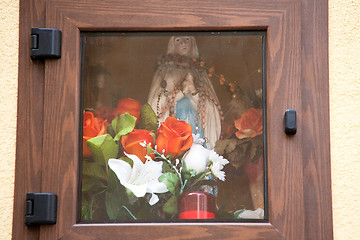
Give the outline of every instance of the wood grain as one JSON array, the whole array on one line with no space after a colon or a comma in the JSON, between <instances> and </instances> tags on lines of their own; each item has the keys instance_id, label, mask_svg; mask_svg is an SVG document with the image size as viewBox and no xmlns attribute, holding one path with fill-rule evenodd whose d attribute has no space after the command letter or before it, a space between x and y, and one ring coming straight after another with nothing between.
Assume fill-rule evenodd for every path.
<instances>
[{"instance_id":1,"label":"wood grain","mask_svg":"<svg viewBox=\"0 0 360 240\"><path fill-rule=\"evenodd\" d=\"M238 224L234 223L230 224L185 224L167 223L169 224L98 224L93 225L88 224L80 225L76 225L60 239L70 239L74 240L81 239L102 239L104 235L108 238L113 239L134 239L146 237L146 239L172 240L185 239L232 239L236 240L240 239L253 240L259 240L263 239L272 240L280 240L285 238L269 223L259 224L244 224L246 223ZM111 232L111 234L107 234L107 232Z\"/></svg>"},{"instance_id":2,"label":"wood grain","mask_svg":"<svg viewBox=\"0 0 360 240\"><path fill-rule=\"evenodd\" d=\"M45 74L43 66L37 75L45 76L44 84L39 95L32 95L24 74L38 69L32 65L27 66L29 61L21 54L20 67L26 67L19 79L19 98L26 102L19 102L19 108L26 112L30 109L39 115L39 121L30 113L19 115L21 124L30 129L20 126L17 131L27 130L24 140L27 144L26 148L21 147L18 132L17 182L15 203L21 204L26 179L41 186L35 190L57 193L59 197L58 210L58 223L53 226L40 226L40 239L116 239L133 239L145 236L149 239L211 239L219 238L230 239L332 239L330 167L328 96L327 33L327 4L325 0L317 1L304 0L272 1L265 0L245 1L228 0L215 2L193 1L162 1L158 0L142 1L100 1L90 0L78 2L67 0L46 0L46 27L62 29L63 33L62 59L56 60L46 60ZM267 129L268 203L269 223L165 224L77 224L79 167L78 156L80 101L80 30L95 31L150 31L235 30L262 29L267 30ZM298 120L298 133L290 138L284 134L283 119L284 111L289 108L297 109ZM22 18L29 19L35 18L34 13L44 13L44 9L40 11L35 7L25 11L27 3L22 1ZM18 224L14 227L14 237L29 234L22 224ZM27 35L21 35L22 46L29 46ZM23 208L14 213L16 220L24 212ZM37 128L44 129L38 139ZM15 233L20 228L24 229L19 235ZM27 239L38 239L35 234ZM35 102L41 105L33 106L29 103ZM33 76L31 84L38 81ZM24 22L22 28L30 28ZM41 90L33 88L33 93ZM26 163L20 166L18 161Z\"/></svg>"},{"instance_id":3,"label":"wood grain","mask_svg":"<svg viewBox=\"0 0 360 240\"><path fill-rule=\"evenodd\" d=\"M18 92L18 107L17 130L16 160L15 179L14 209L13 220L13 239L25 240L30 239L39 239L39 227L33 226L28 228L25 224L25 213L26 193L31 192L41 192L42 149L43 131L43 109L44 73L45 69L44 61L32 61L30 57L30 39L32 27L43 27L45 24L45 0L41 0L32 2L24 0L20 2L20 25L19 34L20 38L19 51L19 69Z\"/></svg>"},{"instance_id":4,"label":"wood grain","mask_svg":"<svg viewBox=\"0 0 360 240\"><path fill-rule=\"evenodd\" d=\"M62 57L58 60L50 60L46 61L44 96L45 107L44 112L44 129L43 156L43 165L47 167L42 172L42 178L47 180L42 182L42 190L52 192L58 194L58 223L54 226L41 226L40 231L40 239L57 239L68 229L76 223L77 217L77 197L79 176L78 159L79 152L78 148L79 136L80 99L79 60L80 58L79 53L80 37L78 29L65 18L57 9L48 7L46 14L47 18L46 25L48 27L52 26L61 30L63 34L62 47Z\"/></svg>"},{"instance_id":5,"label":"wood grain","mask_svg":"<svg viewBox=\"0 0 360 240\"><path fill-rule=\"evenodd\" d=\"M328 1L324 0L314 2L309 0L302 0L302 24L303 28L302 35L302 74L301 81L303 121L302 128L304 139L302 145L304 177L304 210L306 221L306 239L333 239L332 221L331 188L330 165L330 142L329 109L329 84L328 61Z\"/></svg>"}]
</instances>

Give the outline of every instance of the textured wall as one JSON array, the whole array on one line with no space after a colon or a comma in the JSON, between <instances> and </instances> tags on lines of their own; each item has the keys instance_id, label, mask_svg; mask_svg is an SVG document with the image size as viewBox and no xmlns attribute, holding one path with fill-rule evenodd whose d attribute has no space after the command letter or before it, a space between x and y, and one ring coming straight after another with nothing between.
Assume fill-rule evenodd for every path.
<instances>
[{"instance_id":1,"label":"textured wall","mask_svg":"<svg viewBox=\"0 0 360 240\"><path fill-rule=\"evenodd\" d=\"M360 218L360 113L359 109L360 97L360 0L347 0L337 1L329 0L329 53L330 75L330 111L332 174L333 214L335 239L360 239L360 232L359 228Z\"/></svg>"},{"instance_id":2,"label":"textured wall","mask_svg":"<svg viewBox=\"0 0 360 240\"><path fill-rule=\"evenodd\" d=\"M357 226L360 220L360 112L357 107L360 102L360 0L329 0L329 47L330 79L330 105L331 127L331 143L333 199L334 233L335 239L342 240L360 239L360 231ZM0 151L1 155L0 162L0 189L1 195L0 200L0 239L11 239L13 200L16 124L17 94L18 46L18 0L0 0L0 40L1 44L0 53Z\"/></svg>"},{"instance_id":3,"label":"textured wall","mask_svg":"<svg viewBox=\"0 0 360 240\"><path fill-rule=\"evenodd\" d=\"M0 124L1 128L0 133L0 191L1 195L0 200L0 239L11 239L12 223L13 198L14 182L15 152L16 128L17 100L18 56L19 6L18 0L0 0L0 41L1 45L0 50Z\"/></svg>"}]
</instances>

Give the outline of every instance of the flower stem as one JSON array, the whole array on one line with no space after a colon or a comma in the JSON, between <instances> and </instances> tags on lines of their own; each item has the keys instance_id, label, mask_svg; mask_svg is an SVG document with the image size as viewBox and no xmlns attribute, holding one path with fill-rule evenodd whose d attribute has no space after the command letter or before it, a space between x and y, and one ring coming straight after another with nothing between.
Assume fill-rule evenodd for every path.
<instances>
[{"instance_id":1,"label":"flower stem","mask_svg":"<svg viewBox=\"0 0 360 240\"><path fill-rule=\"evenodd\" d=\"M210 174L211 174L211 171L207 172L204 172L192 185L188 188L190 188L194 186L200 182L204 178Z\"/></svg>"},{"instance_id":2,"label":"flower stem","mask_svg":"<svg viewBox=\"0 0 360 240\"><path fill-rule=\"evenodd\" d=\"M181 186L182 191L183 190L186 184L186 183L182 181L182 178L180 173L176 167L176 166L172 164L170 160L166 158L163 154L161 154L156 150L152 148L151 148L154 153L159 156L162 160L166 161L169 166L173 169L178 176ZM183 192L181 191L180 191L181 193L180 194Z\"/></svg>"},{"instance_id":3,"label":"flower stem","mask_svg":"<svg viewBox=\"0 0 360 240\"><path fill-rule=\"evenodd\" d=\"M186 179L183 183L181 175L177 168L170 162L172 161L167 160L169 159L163 158L168 164L172 169L173 167L173 169L178 176L181 186L181 189L183 190L186 184L186 181L185 183ZM182 192L182 191L180 191L180 196Z\"/></svg>"},{"instance_id":4,"label":"flower stem","mask_svg":"<svg viewBox=\"0 0 360 240\"><path fill-rule=\"evenodd\" d=\"M184 184L182 184L179 194L180 196L182 194L184 189L186 185L188 180L186 178L184 181Z\"/></svg>"},{"instance_id":5,"label":"flower stem","mask_svg":"<svg viewBox=\"0 0 360 240\"><path fill-rule=\"evenodd\" d=\"M137 219L126 206L123 205L122 208L124 208L134 220L138 220Z\"/></svg>"}]
</instances>

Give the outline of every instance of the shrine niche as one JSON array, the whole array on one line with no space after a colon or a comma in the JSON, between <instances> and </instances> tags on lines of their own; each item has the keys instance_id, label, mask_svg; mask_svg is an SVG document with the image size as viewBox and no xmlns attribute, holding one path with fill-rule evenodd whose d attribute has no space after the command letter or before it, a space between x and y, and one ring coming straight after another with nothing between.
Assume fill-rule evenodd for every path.
<instances>
[{"instance_id":1,"label":"shrine niche","mask_svg":"<svg viewBox=\"0 0 360 240\"><path fill-rule=\"evenodd\" d=\"M220 221L263 220L265 215L264 193L266 195L264 171L266 151L264 147L265 134L264 119L265 104L263 94L265 90L264 67L265 32L245 32L137 33L82 33L83 54L82 58L83 100L84 109L83 122L82 195L81 220L93 222L161 222L189 220Z\"/></svg>"}]
</instances>

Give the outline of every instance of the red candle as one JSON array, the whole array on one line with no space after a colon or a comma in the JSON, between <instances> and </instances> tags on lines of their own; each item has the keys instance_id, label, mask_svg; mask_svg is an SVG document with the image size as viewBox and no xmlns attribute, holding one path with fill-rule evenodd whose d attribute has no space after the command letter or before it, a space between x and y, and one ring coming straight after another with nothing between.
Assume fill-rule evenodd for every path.
<instances>
[{"instance_id":1,"label":"red candle","mask_svg":"<svg viewBox=\"0 0 360 240\"><path fill-rule=\"evenodd\" d=\"M179 213L179 219L214 219L215 217L216 206L215 203L215 196L209 193L205 192L197 191L181 194L178 205Z\"/></svg>"}]
</instances>

